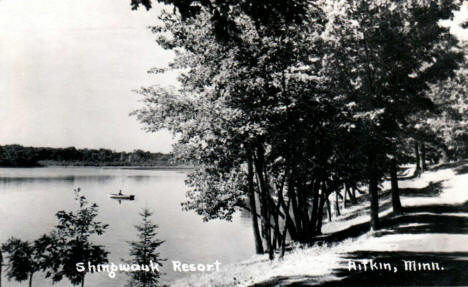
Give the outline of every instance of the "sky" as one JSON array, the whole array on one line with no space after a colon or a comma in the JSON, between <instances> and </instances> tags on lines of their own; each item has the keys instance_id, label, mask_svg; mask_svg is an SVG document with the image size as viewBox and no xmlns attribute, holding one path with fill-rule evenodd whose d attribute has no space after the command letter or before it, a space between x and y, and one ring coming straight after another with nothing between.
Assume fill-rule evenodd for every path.
<instances>
[{"instance_id":1,"label":"sky","mask_svg":"<svg viewBox=\"0 0 468 287\"><path fill-rule=\"evenodd\" d=\"M140 149L156 152L167 152L171 150L172 137L167 131L153 134L144 132L135 117L128 114L142 104L137 101L142 98L132 91L142 86L157 84L166 85L176 85L175 76L157 76L146 73L150 68L164 65L171 57L170 53L159 48L154 41L155 37L146 27L156 23L157 9L132 11L128 0L0 0L0 145L16 143L28 146L37 146L91 148L108 148L119 151L129 151Z\"/></svg>"},{"instance_id":2,"label":"sky","mask_svg":"<svg viewBox=\"0 0 468 287\"><path fill-rule=\"evenodd\" d=\"M157 76L146 73L150 68L165 65L171 57L170 53L161 49L154 41L154 36L146 27L156 23L158 9L132 11L128 0L0 0L0 145L16 143L27 146L94 148L107 148L119 151L129 151L140 149L156 152L169 152L174 141L169 132L145 133L135 117L130 117L129 113L138 107L140 96L132 91L142 86L155 85L176 85L175 75ZM467 19L468 3L464 3L464 11L455 18L455 24ZM455 26L453 31L467 40L468 35Z\"/></svg>"}]
</instances>

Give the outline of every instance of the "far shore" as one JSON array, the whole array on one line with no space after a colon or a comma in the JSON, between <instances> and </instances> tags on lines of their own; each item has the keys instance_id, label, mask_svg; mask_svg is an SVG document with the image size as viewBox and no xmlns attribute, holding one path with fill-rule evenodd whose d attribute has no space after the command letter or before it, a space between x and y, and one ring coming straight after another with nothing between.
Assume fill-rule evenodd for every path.
<instances>
[{"instance_id":1,"label":"far shore","mask_svg":"<svg viewBox=\"0 0 468 287\"><path fill-rule=\"evenodd\" d=\"M100 166L100 167L112 169L126 169L145 170L168 170L166 169L175 170L190 170L194 168L193 166L184 166L180 165L182 166Z\"/></svg>"},{"instance_id":2,"label":"far shore","mask_svg":"<svg viewBox=\"0 0 468 287\"><path fill-rule=\"evenodd\" d=\"M157 166L129 166L107 165L77 165L69 164L71 165L53 164L47 164L49 165L26 166L0 166L0 168L46 168L50 167L71 168L94 168L113 169L117 169L140 170L190 170L194 168L193 166L178 165L172 166L163 166L165 165Z\"/></svg>"}]
</instances>

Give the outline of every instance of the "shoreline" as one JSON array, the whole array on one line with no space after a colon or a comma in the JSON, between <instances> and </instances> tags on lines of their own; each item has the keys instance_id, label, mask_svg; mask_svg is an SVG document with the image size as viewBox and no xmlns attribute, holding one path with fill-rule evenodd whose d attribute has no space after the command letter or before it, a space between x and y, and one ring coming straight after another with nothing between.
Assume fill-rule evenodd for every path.
<instances>
[{"instance_id":1,"label":"shoreline","mask_svg":"<svg viewBox=\"0 0 468 287\"><path fill-rule=\"evenodd\" d=\"M29 169L36 168L92 168L113 169L117 169L138 170L190 170L194 168L193 166L175 165L177 166L138 166L140 165L132 166L117 166L111 165L39 165L37 166L0 166L0 168L16 169L23 168Z\"/></svg>"}]
</instances>

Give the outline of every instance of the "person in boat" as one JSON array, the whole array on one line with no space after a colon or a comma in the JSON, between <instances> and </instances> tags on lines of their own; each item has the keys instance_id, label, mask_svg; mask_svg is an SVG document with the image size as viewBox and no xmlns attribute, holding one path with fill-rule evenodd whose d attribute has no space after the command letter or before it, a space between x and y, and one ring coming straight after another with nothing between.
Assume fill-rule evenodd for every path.
<instances>
[{"instance_id":1,"label":"person in boat","mask_svg":"<svg viewBox=\"0 0 468 287\"><path fill-rule=\"evenodd\" d=\"M122 191L120 189L118 194L120 195L123 195Z\"/></svg>"}]
</instances>

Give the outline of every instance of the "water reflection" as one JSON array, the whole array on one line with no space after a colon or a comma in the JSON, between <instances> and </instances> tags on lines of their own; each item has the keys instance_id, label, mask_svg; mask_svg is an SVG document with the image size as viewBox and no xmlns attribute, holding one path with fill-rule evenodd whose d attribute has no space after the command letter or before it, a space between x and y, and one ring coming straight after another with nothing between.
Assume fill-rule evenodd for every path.
<instances>
[{"instance_id":1,"label":"water reflection","mask_svg":"<svg viewBox=\"0 0 468 287\"><path fill-rule=\"evenodd\" d=\"M68 176L46 177L0 177L0 183L21 182L19 183L25 182L29 183L40 182L63 181L75 182L78 181L94 181L103 182L111 180L115 177L111 176L73 176Z\"/></svg>"}]
</instances>

